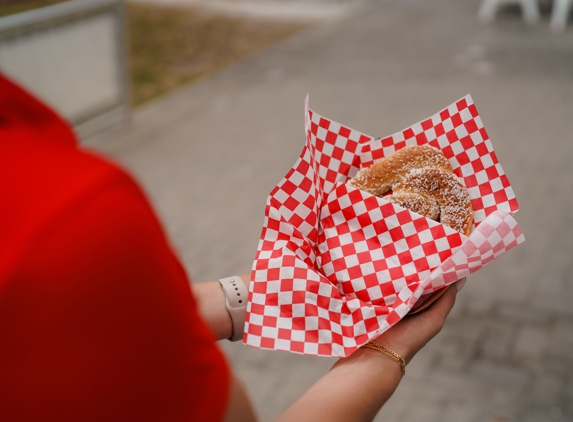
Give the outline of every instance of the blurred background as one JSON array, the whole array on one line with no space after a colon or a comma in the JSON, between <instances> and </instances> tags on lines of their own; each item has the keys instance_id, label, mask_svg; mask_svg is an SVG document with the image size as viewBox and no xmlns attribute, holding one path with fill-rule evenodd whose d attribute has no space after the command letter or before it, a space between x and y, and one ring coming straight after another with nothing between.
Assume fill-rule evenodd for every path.
<instances>
[{"instance_id":1,"label":"blurred background","mask_svg":"<svg viewBox=\"0 0 573 422\"><path fill-rule=\"evenodd\" d=\"M379 414L376 421L573 421L573 168L573 18L566 27L572 0L243 0L68 0L0 0L0 70L25 86L65 116L76 129L86 147L102 152L128 168L147 191L194 283L250 271L262 226L266 196L295 162L304 144L303 99L309 91L311 106L318 113L373 136L389 135L433 114L466 94L471 93L502 165L514 187L521 209L515 216L526 235L525 243L469 278L443 331L413 361L396 393ZM220 343L249 392L261 420L270 422L331 367L334 360L252 349L240 344Z\"/></svg>"}]
</instances>

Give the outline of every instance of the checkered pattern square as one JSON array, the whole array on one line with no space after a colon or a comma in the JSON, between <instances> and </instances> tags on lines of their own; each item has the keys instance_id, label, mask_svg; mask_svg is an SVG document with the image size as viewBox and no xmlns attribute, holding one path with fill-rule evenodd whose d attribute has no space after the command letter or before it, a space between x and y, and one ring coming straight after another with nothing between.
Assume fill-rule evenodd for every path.
<instances>
[{"instance_id":1,"label":"checkered pattern square","mask_svg":"<svg viewBox=\"0 0 573 422\"><path fill-rule=\"evenodd\" d=\"M263 228L253 267L244 338L245 344L255 347L315 355L344 357L389 328L434 292L477 270L523 241L521 230L511 215L517 210L517 203L510 185L498 161L471 99L469 95L432 117L390 137L375 139L320 116L309 109L307 100L305 110L306 143L298 161L268 197ZM476 225L469 238L441 224L345 184L359 169L407 145L426 143L442 149L470 191Z\"/></svg>"},{"instance_id":2,"label":"checkered pattern square","mask_svg":"<svg viewBox=\"0 0 573 422\"><path fill-rule=\"evenodd\" d=\"M424 280L420 285L423 291L419 301L421 303L428 297L438 290L456 281L473 273L519 244L525 240L522 232L516 221L503 211L495 211L472 232L467 240L446 260Z\"/></svg>"}]
</instances>

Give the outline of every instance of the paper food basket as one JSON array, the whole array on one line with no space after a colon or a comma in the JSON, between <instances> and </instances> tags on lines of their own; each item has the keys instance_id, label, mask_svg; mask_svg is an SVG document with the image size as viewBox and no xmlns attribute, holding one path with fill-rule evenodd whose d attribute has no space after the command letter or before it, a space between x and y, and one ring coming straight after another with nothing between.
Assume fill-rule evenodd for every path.
<instances>
[{"instance_id":1,"label":"paper food basket","mask_svg":"<svg viewBox=\"0 0 573 422\"><path fill-rule=\"evenodd\" d=\"M499 162L471 97L468 95L431 117L386 138L374 138L320 116L308 108L308 96L305 102L305 123L306 143L298 160L284 178L271 192L267 201L263 229L253 266L243 341L249 346L313 355L345 357L392 326L433 293L474 272L525 240L513 215L519 207L511 186ZM408 145L426 145L440 148L470 193L474 216L474 228L468 237L446 226L346 184L359 170Z\"/></svg>"}]
</instances>

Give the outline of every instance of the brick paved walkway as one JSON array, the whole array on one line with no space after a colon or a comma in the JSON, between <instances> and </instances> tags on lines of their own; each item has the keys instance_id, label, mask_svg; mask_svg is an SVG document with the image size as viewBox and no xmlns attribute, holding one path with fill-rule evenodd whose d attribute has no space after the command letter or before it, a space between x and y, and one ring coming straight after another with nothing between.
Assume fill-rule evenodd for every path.
<instances>
[{"instance_id":1,"label":"brick paved walkway","mask_svg":"<svg viewBox=\"0 0 573 422\"><path fill-rule=\"evenodd\" d=\"M437 0L363 1L357 11L343 19L316 27L213 78L140 110L130 128L99 141L99 148L113 155L135 173L152 197L181 256L195 282L249 270L260 232L266 195L296 160L303 144L303 98L310 90L312 107L321 114L373 135L389 134L427 116L469 92L473 95L500 159L516 191L522 209L516 216L526 234L527 242L469 279L443 332L414 359L398 391L377 417L376 421L573 421L573 230L571 220L573 181L571 122L573 118L573 28L561 36L550 34L546 22L535 28L525 26L511 8L492 26L480 26L474 18L480 1ZM221 344L253 398L262 421L272 420L330 367L331 360L249 349L241 344Z\"/></svg>"}]
</instances>

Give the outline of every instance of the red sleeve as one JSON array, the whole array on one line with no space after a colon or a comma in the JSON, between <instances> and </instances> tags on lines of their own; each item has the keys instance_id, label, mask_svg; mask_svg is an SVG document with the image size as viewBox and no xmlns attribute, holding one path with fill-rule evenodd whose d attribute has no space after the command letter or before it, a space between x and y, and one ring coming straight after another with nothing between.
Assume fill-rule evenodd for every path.
<instances>
[{"instance_id":1,"label":"red sleeve","mask_svg":"<svg viewBox=\"0 0 573 422\"><path fill-rule=\"evenodd\" d=\"M185 272L171 250L153 213L142 194L128 178L116 179L58 226L52 227L0 289L0 421L219 421L224 415L229 387L229 372L223 356L214 343L212 335L198 315Z\"/></svg>"}]
</instances>

